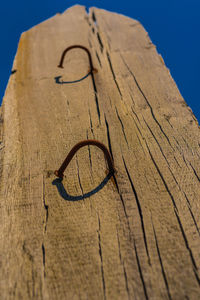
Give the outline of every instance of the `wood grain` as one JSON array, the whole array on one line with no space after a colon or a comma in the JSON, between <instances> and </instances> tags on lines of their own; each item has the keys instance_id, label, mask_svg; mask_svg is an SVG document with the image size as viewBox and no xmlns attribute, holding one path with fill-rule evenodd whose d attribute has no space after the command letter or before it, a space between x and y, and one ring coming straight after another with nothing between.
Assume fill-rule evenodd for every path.
<instances>
[{"instance_id":1,"label":"wood grain","mask_svg":"<svg viewBox=\"0 0 200 300\"><path fill-rule=\"evenodd\" d=\"M1 133L0 154L1 166L0 173L1 181L0 224L1 228L0 257L0 299L182 299L200 299L200 160L200 130L196 119L180 94L163 60L140 23L127 17L92 7L88 15L83 6L74 6L22 34L13 67L17 71L10 76L3 103L0 124ZM114 177L105 182L107 168L103 154L100 150L92 146L81 148L67 169L63 181L57 180L53 173L60 165L72 147L78 142L85 139L97 139L106 145L112 154L117 172ZM84 45L90 50L97 73L79 82L68 84L57 84L54 77L61 76L63 81L75 81L87 74L89 64L87 54L79 49L71 50L66 56L63 69L57 68L63 50L74 44Z\"/></svg>"}]
</instances>

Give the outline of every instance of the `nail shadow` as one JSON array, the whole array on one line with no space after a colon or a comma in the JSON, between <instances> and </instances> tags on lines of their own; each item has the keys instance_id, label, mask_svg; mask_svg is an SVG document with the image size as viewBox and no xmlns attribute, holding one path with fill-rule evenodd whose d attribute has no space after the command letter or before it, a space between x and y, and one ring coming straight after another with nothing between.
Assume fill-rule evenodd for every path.
<instances>
[{"instance_id":1,"label":"nail shadow","mask_svg":"<svg viewBox=\"0 0 200 300\"><path fill-rule=\"evenodd\" d=\"M95 194L101 190L108 182L111 177L112 177L114 173L112 172L110 172L103 180L98 186L91 191L82 195L73 196L67 193L67 191L66 191L61 178L58 178L52 181L52 185L56 185L56 186L61 197L66 200L71 201L77 201L82 200L91 196Z\"/></svg>"},{"instance_id":2,"label":"nail shadow","mask_svg":"<svg viewBox=\"0 0 200 300\"><path fill-rule=\"evenodd\" d=\"M54 77L55 83L58 84L70 84L79 82L87 78L91 73L91 70L90 72L81 78L77 80L71 81L60 81L60 80L62 76L60 76Z\"/></svg>"}]
</instances>

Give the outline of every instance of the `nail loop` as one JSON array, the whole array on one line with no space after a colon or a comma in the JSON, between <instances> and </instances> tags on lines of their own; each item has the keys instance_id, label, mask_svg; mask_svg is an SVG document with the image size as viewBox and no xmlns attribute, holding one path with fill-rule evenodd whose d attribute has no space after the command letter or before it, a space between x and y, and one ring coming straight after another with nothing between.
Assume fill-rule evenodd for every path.
<instances>
[{"instance_id":1,"label":"nail loop","mask_svg":"<svg viewBox=\"0 0 200 300\"><path fill-rule=\"evenodd\" d=\"M56 84L57 83L61 84L66 83L73 83L78 82L84 79L90 75L92 73L96 73L99 71L95 68L94 68L90 51L85 47L81 45L74 45L65 49L62 54L58 67L60 68L64 68L63 65L65 57L67 52L75 48L79 48L83 50L87 53L89 61L89 65L90 65L88 72L89 73L82 78L78 80L65 82L59 80L63 76L59 76L55 77Z\"/></svg>"},{"instance_id":2,"label":"nail loop","mask_svg":"<svg viewBox=\"0 0 200 300\"><path fill-rule=\"evenodd\" d=\"M109 151L106 146L102 143L96 140L85 140L76 144L71 150L68 154L64 161L59 169L54 172L55 175L60 178L63 178L64 174L63 174L68 165L77 151L81 148L88 145L92 145L96 146L102 150L103 151L108 164L109 172L111 174L115 173L113 161Z\"/></svg>"}]
</instances>

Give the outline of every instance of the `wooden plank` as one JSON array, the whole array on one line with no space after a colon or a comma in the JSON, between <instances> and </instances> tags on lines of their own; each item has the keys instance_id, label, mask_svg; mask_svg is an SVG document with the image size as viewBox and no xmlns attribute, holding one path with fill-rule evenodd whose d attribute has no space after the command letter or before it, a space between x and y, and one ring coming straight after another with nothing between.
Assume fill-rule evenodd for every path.
<instances>
[{"instance_id":1,"label":"wooden plank","mask_svg":"<svg viewBox=\"0 0 200 300\"><path fill-rule=\"evenodd\" d=\"M87 14L83 6L74 6L62 14L54 17L22 34L13 67L16 71L10 78L3 102L1 124L1 180L1 192L0 295L0 299L198 299L200 295L200 230L199 207L200 155L199 144L200 132L196 118L181 96L162 59L140 23L124 16L94 8ZM96 139L108 146L113 156L116 170L115 176L105 184L100 183L105 179L106 163L100 150L92 146L81 149L66 170L64 179L61 183L52 172L59 166L69 151L77 142L90 138ZM79 49L70 50L65 59L64 69L57 68L63 50L74 44L81 44L91 51L93 62L98 71L94 76L96 91L91 76L79 82L68 84L57 84L54 77L61 76L64 81L76 80L84 76L89 68L87 54Z\"/></svg>"}]
</instances>

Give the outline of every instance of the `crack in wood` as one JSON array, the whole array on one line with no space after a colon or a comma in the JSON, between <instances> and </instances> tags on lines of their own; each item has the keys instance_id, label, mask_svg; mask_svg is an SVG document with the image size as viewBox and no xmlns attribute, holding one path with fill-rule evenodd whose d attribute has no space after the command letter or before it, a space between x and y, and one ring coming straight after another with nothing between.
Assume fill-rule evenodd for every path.
<instances>
[{"instance_id":1,"label":"crack in wood","mask_svg":"<svg viewBox=\"0 0 200 300\"><path fill-rule=\"evenodd\" d=\"M98 27L95 13L94 12L93 10L92 15L92 20L94 23L96 31L96 35L98 43L99 44L101 53L103 53L104 47L102 40L100 36L100 34L98 30ZM92 30L93 34L95 34L95 31L93 27Z\"/></svg>"},{"instance_id":2,"label":"crack in wood","mask_svg":"<svg viewBox=\"0 0 200 300\"><path fill-rule=\"evenodd\" d=\"M123 269L125 281L125 284L128 296L128 299L132 299L130 297L130 293L128 283L128 279L125 266L124 261L123 262Z\"/></svg>"},{"instance_id":3,"label":"crack in wood","mask_svg":"<svg viewBox=\"0 0 200 300\"><path fill-rule=\"evenodd\" d=\"M134 246L136 257L137 265L141 281L142 281L143 291L144 291L145 299L148 300L149 298L147 292L146 283L145 285L144 277L142 271L141 264L140 266L140 261L138 255L136 245L134 240Z\"/></svg>"},{"instance_id":4,"label":"crack in wood","mask_svg":"<svg viewBox=\"0 0 200 300\"><path fill-rule=\"evenodd\" d=\"M151 262L148 247L146 235L143 216L141 205L135 188L129 172L127 167L123 155L122 157L124 165L128 178L129 182L130 182L133 193L134 194L137 206L140 218L141 225L142 229L144 242L145 246L146 253L148 258L148 262L150 266L151 264Z\"/></svg>"},{"instance_id":5,"label":"crack in wood","mask_svg":"<svg viewBox=\"0 0 200 300\"><path fill-rule=\"evenodd\" d=\"M89 155L90 167L92 173L92 163L91 154L90 145L88 145L88 153ZM87 139L89 139L88 134L88 130L87 133Z\"/></svg>"},{"instance_id":6,"label":"crack in wood","mask_svg":"<svg viewBox=\"0 0 200 300\"><path fill-rule=\"evenodd\" d=\"M119 253L118 251L119 255L120 262L122 265L123 261L122 262L121 248L120 243L118 230L116 228L117 235L118 247Z\"/></svg>"},{"instance_id":7,"label":"crack in wood","mask_svg":"<svg viewBox=\"0 0 200 300\"><path fill-rule=\"evenodd\" d=\"M183 239L185 243L185 245L189 253L190 258L193 266L193 271L196 279L199 285L200 285L200 280L198 276L198 270L193 254L188 242L184 229L179 216L178 213L177 209L174 209L177 220L183 237Z\"/></svg>"},{"instance_id":8,"label":"crack in wood","mask_svg":"<svg viewBox=\"0 0 200 300\"><path fill-rule=\"evenodd\" d=\"M120 197L121 202L123 207L124 213L128 223L129 229L130 229L129 221L128 219L128 215L126 209L126 208L123 197L119 189L118 183L116 177L114 173L113 177L115 184L115 185L117 189L117 191Z\"/></svg>"},{"instance_id":9,"label":"crack in wood","mask_svg":"<svg viewBox=\"0 0 200 300\"><path fill-rule=\"evenodd\" d=\"M169 118L168 118L164 115L166 120L172 129L173 129L173 127L169 120Z\"/></svg>"},{"instance_id":10,"label":"crack in wood","mask_svg":"<svg viewBox=\"0 0 200 300\"><path fill-rule=\"evenodd\" d=\"M77 169L77 173L79 184L81 191L83 197L84 194L83 187L82 186L80 176L79 167L77 155L76 154L76 159Z\"/></svg>"},{"instance_id":11,"label":"crack in wood","mask_svg":"<svg viewBox=\"0 0 200 300\"><path fill-rule=\"evenodd\" d=\"M121 125L123 134L128 147L129 149L129 146L126 135L123 123L120 117L117 109L115 105L115 107L116 113Z\"/></svg>"},{"instance_id":12,"label":"crack in wood","mask_svg":"<svg viewBox=\"0 0 200 300\"><path fill-rule=\"evenodd\" d=\"M100 66L102 69L102 66L100 58L97 52L98 51L95 51L96 55L97 58Z\"/></svg>"},{"instance_id":13,"label":"crack in wood","mask_svg":"<svg viewBox=\"0 0 200 300\"><path fill-rule=\"evenodd\" d=\"M175 156L174 154L174 159L179 167L180 169L181 167L178 161Z\"/></svg>"},{"instance_id":14,"label":"crack in wood","mask_svg":"<svg viewBox=\"0 0 200 300\"><path fill-rule=\"evenodd\" d=\"M43 273L44 279L46 277L45 264L45 247L43 242L42 245L42 250L43 264Z\"/></svg>"},{"instance_id":15,"label":"crack in wood","mask_svg":"<svg viewBox=\"0 0 200 300\"><path fill-rule=\"evenodd\" d=\"M142 95L150 109L151 113L152 116L154 120L159 127L161 131L165 137L167 141L172 148L173 150L173 148L170 141L168 137L164 131L161 125L156 118L153 110L152 106L151 106L149 101L142 90L137 80L136 79L135 75L133 73L130 69L126 62L125 61L122 55L120 54L121 57L123 61L129 72L133 78L135 82L137 87L138 87L138 89Z\"/></svg>"},{"instance_id":16,"label":"crack in wood","mask_svg":"<svg viewBox=\"0 0 200 300\"><path fill-rule=\"evenodd\" d=\"M93 135L94 137L93 126L92 119L90 109L88 110L89 112L90 124L90 128Z\"/></svg>"},{"instance_id":17,"label":"crack in wood","mask_svg":"<svg viewBox=\"0 0 200 300\"><path fill-rule=\"evenodd\" d=\"M124 277L126 289L128 297L129 300L130 298L130 293L128 283L128 279L125 266L124 261L123 259L122 261L121 249L119 237L118 230L117 231L117 238L118 244L119 256L120 262L123 268Z\"/></svg>"},{"instance_id":18,"label":"crack in wood","mask_svg":"<svg viewBox=\"0 0 200 300\"><path fill-rule=\"evenodd\" d=\"M90 39L90 35L88 38L88 42L91 49L92 48L92 44Z\"/></svg>"},{"instance_id":19,"label":"crack in wood","mask_svg":"<svg viewBox=\"0 0 200 300\"><path fill-rule=\"evenodd\" d=\"M191 149L188 144L185 138L182 136L182 138L188 149L191 150Z\"/></svg>"},{"instance_id":20,"label":"crack in wood","mask_svg":"<svg viewBox=\"0 0 200 300\"><path fill-rule=\"evenodd\" d=\"M92 15L92 19L95 24L96 25L97 25L96 16L93 10Z\"/></svg>"},{"instance_id":21,"label":"crack in wood","mask_svg":"<svg viewBox=\"0 0 200 300\"><path fill-rule=\"evenodd\" d=\"M170 293L169 286L167 278L164 267L160 251L157 238L153 222L153 221L152 219L152 224L154 235L156 246L158 256L161 268L162 275L164 280L168 296L169 299L172 300L171 294Z\"/></svg>"},{"instance_id":22,"label":"crack in wood","mask_svg":"<svg viewBox=\"0 0 200 300\"><path fill-rule=\"evenodd\" d=\"M46 205L45 194L45 186L44 175L43 178L43 205L45 210L45 214L44 227L44 233L45 233L47 229L48 217L49 213L48 210L49 208L47 204Z\"/></svg>"},{"instance_id":23,"label":"crack in wood","mask_svg":"<svg viewBox=\"0 0 200 300\"><path fill-rule=\"evenodd\" d=\"M138 125L137 126L137 122L136 122L134 117L131 115L131 119L132 118L137 129L142 139L143 141L144 139L144 138ZM136 131L135 131L137 138L144 154L146 157L146 154L144 150L144 148ZM141 125L140 121L136 113L134 112L132 106L131 109L133 113L136 117L140 125Z\"/></svg>"},{"instance_id":24,"label":"crack in wood","mask_svg":"<svg viewBox=\"0 0 200 300\"><path fill-rule=\"evenodd\" d=\"M132 234L133 236L131 229L129 220L128 215L127 213L125 204L124 199L121 192L120 193L119 187L116 176L115 175L114 173L113 178L114 182L117 189L117 191L119 195L121 204L122 204L124 215L127 223L128 233L129 240L132 244Z\"/></svg>"},{"instance_id":25,"label":"crack in wood","mask_svg":"<svg viewBox=\"0 0 200 300\"><path fill-rule=\"evenodd\" d=\"M178 146L178 148L176 145L176 148L180 151L181 146L180 145L180 144L174 135L172 136L176 142Z\"/></svg>"},{"instance_id":26,"label":"crack in wood","mask_svg":"<svg viewBox=\"0 0 200 300\"><path fill-rule=\"evenodd\" d=\"M96 106L99 122L100 123L101 123L100 116L100 111L98 98L97 94L97 90L95 81L93 72L91 72L91 75L93 86L95 97Z\"/></svg>"},{"instance_id":27,"label":"crack in wood","mask_svg":"<svg viewBox=\"0 0 200 300\"><path fill-rule=\"evenodd\" d=\"M133 116L132 117L132 118L138 130L138 131L140 134L142 138L143 140L144 138L139 127L136 122ZM140 121L135 113L133 112L137 119L140 124L141 125Z\"/></svg>"},{"instance_id":28,"label":"crack in wood","mask_svg":"<svg viewBox=\"0 0 200 300\"><path fill-rule=\"evenodd\" d=\"M183 153L182 152L182 157L185 164L188 169L189 169L187 162Z\"/></svg>"},{"instance_id":29,"label":"crack in wood","mask_svg":"<svg viewBox=\"0 0 200 300\"><path fill-rule=\"evenodd\" d=\"M106 291L105 280L104 275L103 260L102 250L101 243L101 233L100 235L101 229L101 225L99 215L98 216L98 239L99 253L101 265L101 274L102 280L103 292L103 296L104 298L102 299L106 300Z\"/></svg>"},{"instance_id":30,"label":"crack in wood","mask_svg":"<svg viewBox=\"0 0 200 300\"><path fill-rule=\"evenodd\" d=\"M191 209L191 205L189 200L185 192L183 192L185 196L187 202L188 208L189 210L194 223L197 231L200 237L200 232L195 218L193 213Z\"/></svg>"},{"instance_id":31,"label":"crack in wood","mask_svg":"<svg viewBox=\"0 0 200 300\"><path fill-rule=\"evenodd\" d=\"M106 117L104 114L105 121L107 132L107 137L109 150L112 158L114 161L113 156L113 155L111 143L110 134L109 125L107 121Z\"/></svg>"},{"instance_id":32,"label":"crack in wood","mask_svg":"<svg viewBox=\"0 0 200 300\"><path fill-rule=\"evenodd\" d=\"M200 178L197 173L193 166L192 165L190 161L189 163L192 169L195 176L198 180L200 183Z\"/></svg>"},{"instance_id":33,"label":"crack in wood","mask_svg":"<svg viewBox=\"0 0 200 300\"><path fill-rule=\"evenodd\" d=\"M122 98L122 94L120 88L119 89L119 84L118 84L114 70L112 64L110 56L108 52L106 52L108 61L109 63L110 68L113 78L114 81L119 93L121 98Z\"/></svg>"},{"instance_id":34,"label":"crack in wood","mask_svg":"<svg viewBox=\"0 0 200 300\"><path fill-rule=\"evenodd\" d=\"M104 46L100 36L99 32L97 30L97 34L96 32L98 42L99 42L101 54L102 52L103 54Z\"/></svg>"},{"instance_id":35,"label":"crack in wood","mask_svg":"<svg viewBox=\"0 0 200 300\"><path fill-rule=\"evenodd\" d=\"M169 188L159 168L154 159L147 143L145 139L145 143L147 148L152 161L162 181L172 201L174 208L176 208L177 212L178 211L175 201L174 197L173 196L171 193Z\"/></svg>"},{"instance_id":36,"label":"crack in wood","mask_svg":"<svg viewBox=\"0 0 200 300\"><path fill-rule=\"evenodd\" d=\"M133 103L134 108L135 107L135 103L132 95L131 94L130 92L129 94L131 99ZM129 88L130 90L130 87Z\"/></svg>"},{"instance_id":37,"label":"crack in wood","mask_svg":"<svg viewBox=\"0 0 200 300\"><path fill-rule=\"evenodd\" d=\"M161 153L165 160L168 166L168 168L171 174L179 189L180 189L179 185L172 171L169 163L163 151L161 146L153 132L148 124L144 118L143 116L143 119L146 125L150 132L157 144L161 152Z\"/></svg>"},{"instance_id":38,"label":"crack in wood","mask_svg":"<svg viewBox=\"0 0 200 300\"><path fill-rule=\"evenodd\" d=\"M142 144L138 135L137 132L135 132L140 145L142 149L144 155L146 155L145 150L144 152L144 148Z\"/></svg>"}]
</instances>

